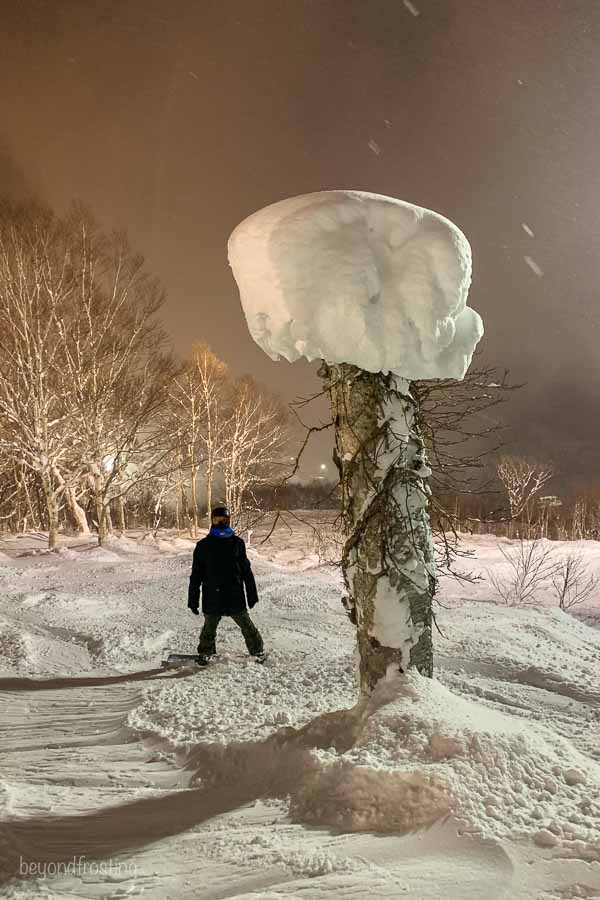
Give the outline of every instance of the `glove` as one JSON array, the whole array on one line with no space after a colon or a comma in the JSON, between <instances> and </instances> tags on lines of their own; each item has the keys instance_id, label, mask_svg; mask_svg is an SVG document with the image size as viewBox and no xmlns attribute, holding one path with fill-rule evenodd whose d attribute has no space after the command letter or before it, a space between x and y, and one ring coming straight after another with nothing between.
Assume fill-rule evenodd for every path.
<instances>
[{"instance_id":1,"label":"glove","mask_svg":"<svg viewBox=\"0 0 600 900\"><path fill-rule=\"evenodd\" d=\"M199 606L198 604L192 605L188 604L188 608L191 610L194 615L199 615Z\"/></svg>"}]
</instances>

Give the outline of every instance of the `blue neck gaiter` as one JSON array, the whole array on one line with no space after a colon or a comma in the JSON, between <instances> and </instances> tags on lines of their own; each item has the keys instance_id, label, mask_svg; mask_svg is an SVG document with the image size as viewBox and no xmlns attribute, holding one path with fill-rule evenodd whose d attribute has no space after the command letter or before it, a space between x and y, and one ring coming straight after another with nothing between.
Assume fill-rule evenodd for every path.
<instances>
[{"instance_id":1,"label":"blue neck gaiter","mask_svg":"<svg viewBox=\"0 0 600 900\"><path fill-rule=\"evenodd\" d=\"M212 525L209 534L216 537L221 538L228 538L233 536L234 532L232 528L228 526L224 528L220 527L220 529Z\"/></svg>"}]
</instances>

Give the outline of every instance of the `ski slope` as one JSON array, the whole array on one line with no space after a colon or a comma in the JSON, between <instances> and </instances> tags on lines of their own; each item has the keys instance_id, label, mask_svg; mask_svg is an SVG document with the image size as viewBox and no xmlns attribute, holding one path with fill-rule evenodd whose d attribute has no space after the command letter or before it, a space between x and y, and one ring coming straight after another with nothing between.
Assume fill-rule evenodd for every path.
<instances>
[{"instance_id":1,"label":"ski slope","mask_svg":"<svg viewBox=\"0 0 600 900\"><path fill-rule=\"evenodd\" d=\"M262 546L263 528L252 535L250 553L261 599L253 614L271 654L263 667L246 658L240 633L232 623L221 623L218 661L205 670L161 671L163 648L194 650L199 622L185 607L193 541L166 533L156 541L132 533L101 548L80 538L58 553L44 553L42 537L26 536L0 542L0 809L0 866L3 896L63 898L327 898L348 897L553 900L600 897L600 631L553 607L549 594L534 608L510 608L492 603L490 583L444 582L437 611L436 677L432 682L415 674L384 682L369 701L357 702L352 626L342 610L340 570L320 563L310 526L292 517ZM465 537L474 558L460 560L461 569L483 573L506 566L495 537ZM600 571L600 543L582 542L591 571ZM573 544L555 545L555 553L569 553Z\"/></svg>"}]
</instances>

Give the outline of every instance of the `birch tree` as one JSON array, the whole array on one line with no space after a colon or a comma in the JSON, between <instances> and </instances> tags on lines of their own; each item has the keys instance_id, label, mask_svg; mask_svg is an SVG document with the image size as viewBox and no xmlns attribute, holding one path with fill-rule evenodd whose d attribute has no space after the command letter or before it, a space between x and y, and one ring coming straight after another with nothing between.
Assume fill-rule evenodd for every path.
<instances>
[{"instance_id":1,"label":"birch tree","mask_svg":"<svg viewBox=\"0 0 600 900\"><path fill-rule=\"evenodd\" d=\"M236 380L231 393L231 405L224 426L221 450L226 502L231 512L232 521L239 522L242 511L244 499L253 487L266 483L283 461L282 457L289 437L289 419L286 408L276 397L258 386L251 377L246 376Z\"/></svg>"},{"instance_id":2,"label":"birch tree","mask_svg":"<svg viewBox=\"0 0 600 900\"><path fill-rule=\"evenodd\" d=\"M513 520L520 516L523 512L527 512L528 524L530 515L529 504L533 498L554 475L554 469L552 465L515 455L506 455L500 458L497 470L498 477L506 491L511 516Z\"/></svg>"},{"instance_id":3,"label":"birch tree","mask_svg":"<svg viewBox=\"0 0 600 900\"><path fill-rule=\"evenodd\" d=\"M483 329L479 316L466 306L471 270L470 249L465 237L452 223L437 214L391 198L354 191L326 191L283 200L250 216L235 229L229 240L229 256L252 337L273 359L323 359L320 371L331 399L335 430L335 460L340 472L343 515L347 534L342 560L347 602L357 628L361 689L368 694L388 671L416 668L425 675L432 675L432 603L436 580L428 508L430 474L418 425L417 401L410 391L411 380L463 378Z\"/></svg>"},{"instance_id":4,"label":"birch tree","mask_svg":"<svg viewBox=\"0 0 600 900\"><path fill-rule=\"evenodd\" d=\"M81 464L94 500L96 523L100 543L104 542L110 527L110 503L123 497L139 480L156 475L157 469L167 464L170 447L158 420L164 411L170 382L175 373L175 364L157 315L164 301L164 294L158 281L146 272L143 257L132 252L124 235L117 234L107 237L101 233L90 214L81 208L74 208L67 225L74 282L76 286L69 323L59 322L59 343L71 389L70 401L76 421L75 435L80 451Z\"/></svg>"},{"instance_id":5,"label":"birch tree","mask_svg":"<svg viewBox=\"0 0 600 900\"><path fill-rule=\"evenodd\" d=\"M193 362L187 364L173 382L169 394L173 420L173 426L176 430L177 440L178 466L181 472L189 472L192 513L192 535L197 538L198 524L197 477L202 461L200 445L200 434L205 426L201 389L197 379Z\"/></svg>"},{"instance_id":6,"label":"birch tree","mask_svg":"<svg viewBox=\"0 0 600 900\"><path fill-rule=\"evenodd\" d=\"M77 439L73 433L70 383L65 368L59 333L69 327L65 317L74 289L70 268L70 247L64 226L50 211L34 205L21 208L6 206L0 213L0 451L6 454L17 468L26 467L39 478L45 499L50 548L55 548L59 539L59 499L65 487L65 480L59 473L77 450Z\"/></svg>"},{"instance_id":7,"label":"birch tree","mask_svg":"<svg viewBox=\"0 0 600 900\"><path fill-rule=\"evenodd\" d=\"M197 533L198 523L197 478L201 466L204 471L208 516L212 505L212 488L216 470L222 458L222 446L231 386L231 380L226 364L204 343L198 342L193 345L192 357L172 384L170 396L175 426L179 434L184 465L189 468L194 537Z\"/></svg>"},{"instance_id":8,"label":"birch tree","mask_svg":"<svg viewBox=\"0 0 600 900\"><path fill-rule=\"evenodd\" d=\"M209 516L212 508L213 484L216 470L222 461L224 452L223 446L224 434L228 419L228 409L230 405L231 377L227 366L205 343L199 342L194 345L193 355L194 375L199 386L204 426L199 435L203 451L205 479L207 516Z\"/></svg>"}]
</instances>

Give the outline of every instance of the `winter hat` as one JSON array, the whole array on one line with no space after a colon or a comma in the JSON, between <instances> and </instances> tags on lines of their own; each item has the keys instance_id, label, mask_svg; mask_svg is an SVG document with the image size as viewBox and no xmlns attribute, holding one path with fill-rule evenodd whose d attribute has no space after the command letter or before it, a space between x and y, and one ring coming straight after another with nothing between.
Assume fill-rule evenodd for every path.
<instances>
[{"instance_id":1,"label":"winter hat","mask_svg":"<svg viewBox=\"0 0 600 900\"><path fill-rule=\"evenodd\" d=\"M228 507L224 506L218 506L213 509L211 513L211 518L218 517L225 517L230 518L230 512Z\"/></svg>"}]
</instances>

